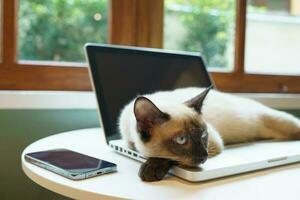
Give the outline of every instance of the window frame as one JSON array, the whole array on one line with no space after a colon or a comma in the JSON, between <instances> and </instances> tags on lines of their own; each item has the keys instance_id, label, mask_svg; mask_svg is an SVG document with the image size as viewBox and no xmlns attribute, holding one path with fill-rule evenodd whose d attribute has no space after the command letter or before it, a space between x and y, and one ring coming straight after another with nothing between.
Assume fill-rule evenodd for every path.
<instances>
[{"instance_id":1,"label":"window frame","mask_svg":"<svg viewBox=\"0 0 300 200\"><path fill-rule=\"evenodd\" d=\"M91 86L87 69L86 64L58 62L20 61L17 58L17 19L18 0L5 1L3 0L2 5L3 11L2 32L2 61L0 64L0 90L73 90L86 91L91 90ZM109 15L109 43L115 44L162 48L163 44L163 32L164 0L147 0L143 1L137 0L111 0L109 6L110 10ZM293 93L300 93L300 84L300 76L272 75L245 73L244 66L245 49L247 1L236 0L236 16L234 68L232 72L224 72L210 71L217 88L222 91L231 92L252 92Z\"/></svg>"},{"instance_id":2,"label":"window frame","mask_svg":"<svg viewBox=\"0 0 300 200\"><path fill-rule=\"evenodd\" d=\"M3 90L90 90L91 87L88 75L88 69L85 67L80 67L81 64L75 63L61 63L49 62L27 61L19 61L17 58L17 18L18 0L12 0L10 1L3 1L3 23L2 25L3 29L2 39L3 43L2 50L2 61L0 64L0 89Z\"/></svg>"}]
</instances>

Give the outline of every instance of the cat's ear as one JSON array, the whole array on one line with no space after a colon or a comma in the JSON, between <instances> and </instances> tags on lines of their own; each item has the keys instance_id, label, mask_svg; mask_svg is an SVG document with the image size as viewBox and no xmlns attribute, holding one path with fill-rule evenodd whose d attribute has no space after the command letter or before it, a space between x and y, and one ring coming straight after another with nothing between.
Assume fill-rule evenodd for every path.
<instances>
[{"instance_id":1,"label":"cat's ear","mask_svg":"<svg viewBox=\"0 0 300 200\"><path fill-rule=\"evenodd\" d=\"M201 93L195 97L185 102L185 103L187 106L192 108L199 113L201 113L203 103L206 97L210 90L211 88L212 90L213 86L211 86L207 88Z\"/></svg>"},{"instance_id":2,"label":"cat's ear","mask_svg":"<svg viewBox=\"0 0 300 200\"><path fill-rule=\"evenodd\" d=\"M141 96L135 100L134 107L134 111L135 117L139 126L144 130L148 130L155 125L160 124L168 120L169 120L170 116L166 113L162 112L152 101L145 97Z\"/></svg>"}]
</instances>

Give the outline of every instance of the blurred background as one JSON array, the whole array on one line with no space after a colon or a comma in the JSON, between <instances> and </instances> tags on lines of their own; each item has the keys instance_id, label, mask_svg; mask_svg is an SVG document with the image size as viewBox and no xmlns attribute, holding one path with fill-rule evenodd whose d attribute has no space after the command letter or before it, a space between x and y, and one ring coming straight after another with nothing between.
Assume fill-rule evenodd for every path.
<instances>
[{"instance_id":1,"label":"blurred background","mask_svg":"<svg viewBox=\"0 0 300 200\"><path fill-rule=\"evenodd\" d=\"M57 0L51 1L25 0L20 2L18 17L19 17L18 52L21 60L63 61L84 62L85 60L82 48L86 41L108 43L108 26L109 0ZM199 0L164 0L164 23L163 48L170 49L192 51L198 51L202 53L209 67L223 68L227 70L232 70L234 65L234 47L236 9L235 0L213 0L209 1ZM249 0L247 6L245 65L245 71L263 73L300 73L300 65L297 58L300 46L300 15L299 0Z\"/></svg>"}]
</instances>

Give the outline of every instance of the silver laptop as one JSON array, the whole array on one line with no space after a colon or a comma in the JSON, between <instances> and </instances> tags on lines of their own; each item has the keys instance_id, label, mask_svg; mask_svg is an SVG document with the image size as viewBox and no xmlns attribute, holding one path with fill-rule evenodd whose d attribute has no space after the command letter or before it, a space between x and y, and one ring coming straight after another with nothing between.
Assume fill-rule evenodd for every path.
<instances>
[{"instance_id":1,"label":"silver laptop","mask_svg":"<svg viewBox=\"0 0 300 200\"><path fill-rule=\"evenodd\" d=\"M133 159L143 162L147 159L135 151L127 147L121 139L117 124L118 117L122 108L129 102L139 94L144 94L154 92L160 90L170 90L185 87L206 87L213 85L200 54L189 53L185 52L177 52L154 49L107 45L87 44L85 48L91 76L98 103L101 122L104 131L107 144L116 152ZM197 168L184 168L176 166L172 167L170 173L183 179L194 182L204 181L221 177L268 168L300 161L300 142L296 141L283 142L269 141L258 142L243 144L227 147L221 154L209 159L203 164Z\"/></svg>"}]
</instances>

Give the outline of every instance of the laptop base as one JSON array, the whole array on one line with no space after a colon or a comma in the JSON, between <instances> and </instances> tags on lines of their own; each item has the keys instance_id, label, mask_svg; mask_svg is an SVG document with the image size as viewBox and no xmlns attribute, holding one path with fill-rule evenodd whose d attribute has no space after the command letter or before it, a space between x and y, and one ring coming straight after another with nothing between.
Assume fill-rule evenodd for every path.
<instances>
[{"instance_id":1,"label":"laptop base","mask_svg":"<svg viewBox=\"0 0 300 200\"><path fill-rule=\"evenodd\" d=\"M221 153L218 155L208 159L205 163L197 168L188 168L176 166L172 167L169 173L188 181L193 182L198 182L244 173L288 164L293 163L300 162L300 141L262 141L264 142L249 143L237 145L229 146ZM116 152L141 162L145 162L146 158L135 151L127 147L124 141L120 140L113 140L109 142L109 146Z\"/></svg>"}]
</instances>

